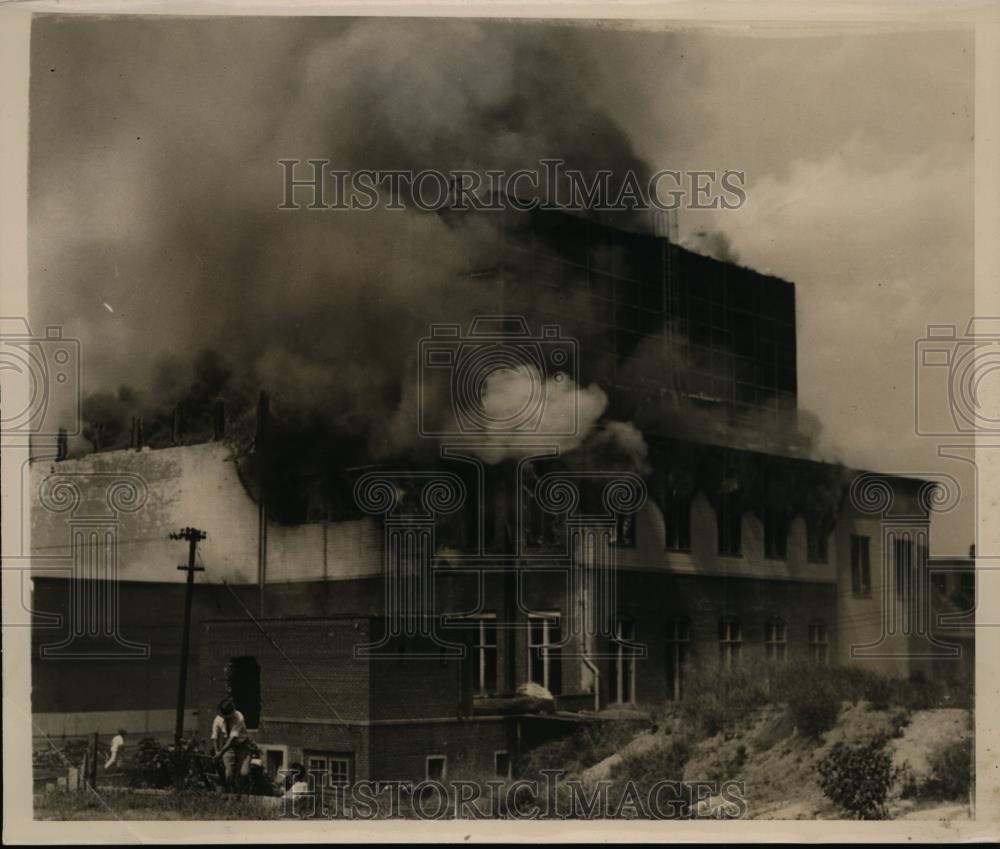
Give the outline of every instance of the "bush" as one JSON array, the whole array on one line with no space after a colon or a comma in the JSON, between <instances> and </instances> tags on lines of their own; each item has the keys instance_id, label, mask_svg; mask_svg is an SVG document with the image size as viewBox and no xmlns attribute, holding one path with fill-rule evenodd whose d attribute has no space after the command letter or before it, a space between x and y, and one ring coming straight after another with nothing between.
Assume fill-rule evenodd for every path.
<instances>
[{"instance_id":1,"label":"bush","mask_svg":"<svg viewBox=\"0 0 1000 849\"><path fill-rule=\"evenodd\" d=\"M894 776L890 755L885 748L886 738L877 737L863 743L850 746L838 742L818 764L819 784L826 795L844 812L857 819L882 819L886 817L885 801Z\"/></svg>"},{"instance_id":2,"label":"bush","mask_svg":"<svg viewBox=\"0 0 1000 849\"><path fill-rule=\"evenodd\" d=\"M700 728L704 734L711 736L737 725L747 718L750 713L772 700L771 692L776 691L773 681L775 671L773 666L751 662L745 662L730 670L708 665L690 671L685 684L685 693L678 706L682 716L690 727Z\"/></svg>"},{"instance_id":3,"label":"bush","mask_svg":"<svg viewBox=\"0 0 1000 849\"><path fill-rule=\"evenodd\" d=\"M961 740L951 741L938 746L929 754L930 776L921 789L919 794L942 799L959 800L967 798L972 780L974 767L972 757L973 748L971 738L966 738Z\"/></svg>"},{"instance_id":4,"label":"bush","mask_svg":"<svg viewBox=\"0 0 1000 849\"><path fill-rule=\"evenodd\" d=\"M788 707L789 715L800 734L808 738L817 739L835 725L841 706L841 698L830 681L823 679L816 681L801 679L801 685L793 688L788 697Z\"/></svg>"},{"instance_id":5,"label":"bush","mask_svg":"<svg viewBox=\"0 0 1000 849\"><path fill-rule=\"evenodd\" d=\"M124 769L129 786L144 788L173 788L179 790L206 790L206 781L202 772L203 755L200 741L192 739L181 741L179 746L166 746L153 738L143 738Z\"/></svg>"}]
</instances>

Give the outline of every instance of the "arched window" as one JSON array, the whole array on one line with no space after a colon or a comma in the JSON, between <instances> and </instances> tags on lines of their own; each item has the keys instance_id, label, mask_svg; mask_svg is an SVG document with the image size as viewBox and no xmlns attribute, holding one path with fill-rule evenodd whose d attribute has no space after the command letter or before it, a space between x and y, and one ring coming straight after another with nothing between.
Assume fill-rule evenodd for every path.
<instances>
[{"instance_id":1,"label":"arched window","mask_svg":"<svg viewBox=\"0 0 1000 849\"><path fill-rule=\"evenodd\" d=\"M784 560L787 554L788 518L784 513L774 508L767 508L764 512L764 549L765 557L772 559Z\"/></svg>"},{"instance_id":2,"label":"arched window","mask_svg":"<svg viewBox=\"0 0 1000 849\"><path fill-rule=\"evenodd\" d=\"M724 668L729 669L736 665L739 661L742 642L742 630L740 620L734 617L725 617L719 620L719 636L720 660Z\"/></svg>"},{"instance_id":3,"label":"arched window","mask_svg":"<svg viewBox=\"0 0 1000 849\"><path fill-rule=\"evenodd\" d=\"M778 618L771 618L765 624L765 643L767 660L780 662L786 660L787 640L787 632L786 623Z\"/></svg>"},{"instance_id":4,"label":"arched window","mask_svg":"<svg viewBox=\"0 0 1000 849\"><path fill-rule=\"evenodd\" d=\"M665 546L667 550L678 551L689 551L691 547L691 498L686 496L670 494L665 501L664 519L665 523Z\"/></svg>"}]
</instances>

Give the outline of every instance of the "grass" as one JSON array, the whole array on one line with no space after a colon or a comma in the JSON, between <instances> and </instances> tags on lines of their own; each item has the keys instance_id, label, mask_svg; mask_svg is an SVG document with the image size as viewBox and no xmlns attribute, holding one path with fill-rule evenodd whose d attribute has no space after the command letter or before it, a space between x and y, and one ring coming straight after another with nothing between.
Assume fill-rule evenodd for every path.
<instances>
[{"instance_id":1,"label":"grass","mask_svg":"<svg viewBox=\"0 0 1000 849\"><path fill-rule=\"evenodd\" d=\"M515 765L516 776L529 780L539 780L542 769L560 769L571 775L579 773L616 752L649 727L649 723L641 721L608 721L587 722L572 734L564 738L547 742L524 754Z\"/></svg>"},{"instance_id":2,"label":"grass","mask_svg":"<svg viewBox=\"0 0 1000 849\"><path fill-rule=\"evenodd\" d=\"M883 710L894 707L908 712L940 707L972 708L972 688L963 683L921 679L894 679L860 668L819 667L805 663L786 663L746 662L731 670L704 667L692 670L686 682L686 694L677 707L688 724L708 736L737 727L751 714L767 704L784 704L802 735L818 738L836 722L840 702L868 702L874 710Z\"/></svg>"},{"instance_id":3,"label":"grass","mask_svg":"<svg viewBox=\"0 0 1000 849\"><path fill-rule=\"evenodd\" d=\"M34 817L39 820L251 820L277 819L281 814L282 806L264 803L258 797L240 798L201 792L144 791L128 789L102 788L96 791L69 791L60 789L36 796Z\"/></svg>"}]
</instances>

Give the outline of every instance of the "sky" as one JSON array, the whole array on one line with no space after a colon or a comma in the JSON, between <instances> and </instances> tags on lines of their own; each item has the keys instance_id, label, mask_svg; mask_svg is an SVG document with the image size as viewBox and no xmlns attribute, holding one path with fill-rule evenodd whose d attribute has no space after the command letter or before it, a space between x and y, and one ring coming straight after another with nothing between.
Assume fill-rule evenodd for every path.
<instances>
[{"instance_id":1,"label":"sky","mask_svg":"<svg viewBox=\"0 0 1000 849\"><path fill-rule=\"evenodd\" d=\"M973 310L973 40L971 31L771 27L645 31L633 26L321 19L129 20L40 18L33 28L31 94L30 287L33 324L61 324L83 344L86 390L150 385L210 340L260 381L289 382L288 393L335 395L342 419L360 406L382 410L388 390L376 372L400 365L384 341L413 314L425 319L455 294L430 268L446 268L458 247L436 221L424 218L285 216L275 210L280 185L276 159L322 156L346 167L513 167L555 155L581 167L745 170L748 203L736 211L680 212L680 236L698 249L700 230L724 234L741 264L796 282L800 405L820 419L822 454L859 468L914 474L943 471L971 486L967 468L936 457L936 442L914 435L914 347L930 324L965 324ZM967 514L935 520L935 550L962 553L972 539ZM431 259L402 276L394 266L403 237Z\"/></svg>"}]
</instances>

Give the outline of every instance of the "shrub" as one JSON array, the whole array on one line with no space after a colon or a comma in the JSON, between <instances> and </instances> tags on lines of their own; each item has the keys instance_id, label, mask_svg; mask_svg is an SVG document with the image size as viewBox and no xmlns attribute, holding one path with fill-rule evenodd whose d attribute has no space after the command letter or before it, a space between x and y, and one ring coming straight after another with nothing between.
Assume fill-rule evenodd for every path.
<instances>
[{"instance_id":1,"label":"shrub","mask_svg":"<svg viewBox=\"0 0 1000 849\"><path fill-rule=\"evenodd\" d=\"M944 799L964 799L968 796L973 775L972 742L970 738L942 743L929 754L930 776L920 790L921 795Z\"/></svg>"},{"instance_id":2,"label":"shrub","mask_svg":"<svg viewBox=\"0 0 1000 849\"><path fill-rule=\"evenodd\" d=\"M173 788L179 790L206 789L206 781L202 772L202 754L200 741L192 739L180 741L178 746L166 746L153 738L143 738L138 744L125 769L128 784L133 787L162 788Z\"/></svg>"},{"instance_id":3,"label":"shrub","mask_svg":"<svg viewBox=\"0 0 1000 849\"><path fill-rule=\"evenodd\" d=\"M893 681L880 675L871 673L863 683L863 693L873 710L887 710L896 699L897 691Z\"/></svg>"},{"instance_id":4,"label":"shrub","mask_svg":"<svg viewBox=\"0 0 1000 849\"><path fill-rule=\"evenodd\" d=\"M801 685L793 688L788 697L788 711L791 718L800 734L808 738L817 739L835 724L840 711L841 703L840 695L828 680L822 679L816 682L803 680Z\"/></svg>"},{"instance_id":5,"label":"shrub","mask_svg":"<svg viewBox=\"0 0 1000 849\"><path fill-rule=\"evenodd\" d=\"M745 720L749 713L771 701L771 693L774 689L774 668L766 665L750 662L745 662L729 670L708 665L690 672L686 681L685 693L678 707L690 727L700 728L705 735L712 736Z\"/></svg>"},{"instance_id":6,"label":"shrub","mask_svg":"<svg viewBox=\"0 0 1000 849\"><path fill-rule=\"evenodd\" d=\"M886 738L876 737L864 743L849 746L843 743L836 743L818 764L819 784L826 795L844 812L857 819L882 819L886 816L885 802L893 777L891 757L885 748Z\"/></svg>"}]
</instances>

